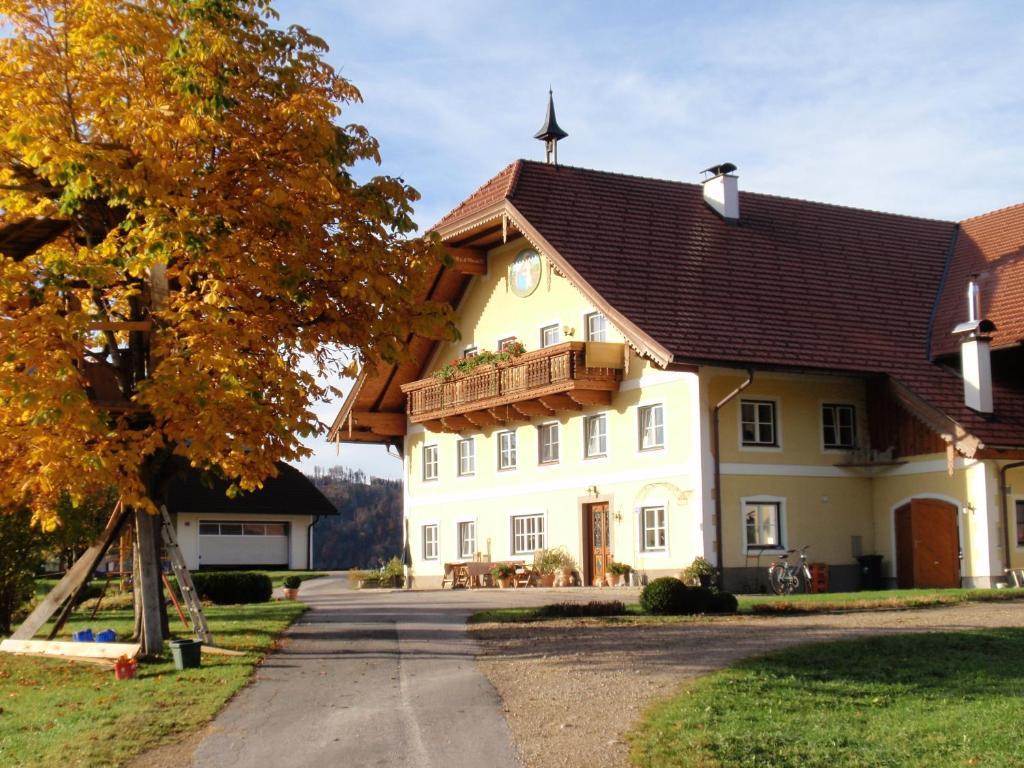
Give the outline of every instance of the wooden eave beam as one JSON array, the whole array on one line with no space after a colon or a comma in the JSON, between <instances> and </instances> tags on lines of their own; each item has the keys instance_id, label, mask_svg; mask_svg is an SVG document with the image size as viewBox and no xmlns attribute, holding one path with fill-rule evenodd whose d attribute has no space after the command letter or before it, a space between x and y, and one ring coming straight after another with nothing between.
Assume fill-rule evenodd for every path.
<instances>
[{"instance_id":1,"label":"wooden eave beam","mask_svg":"<svg viewBox=\"0 0 1024 768\"><path fill-rule=\"evenodd\" d=\"M463 415L471 423L478 428L486 428L502 422L487 409L469 412Z\"/></svg>"},{"instance_id":2,"label":"wooden eave beam","mask_svg":"<svg viewBox=\"0 0 1024 768\"><path fill-rule=\"evenodd\" d=\"M454 432L462 432L470 429L474 427L471 421L462 415L453 415L444 417L440 420L445 431Z\"/></svg>"},{"instance_id":3,"label":"wooden eave beam","mask_svg":"<svg viewBox=\"0 0 1024 768\"><path fill-rule=\"evenodd\" d=\"M538 400L524 400L517 402L511 403L510 407L523 415L527 419L535 417L550 416L554 412L546 407Z\"/></svg>"},{"instance_id":4,"label":"wooden eave beam","mask_svg":"<svg viewBox=\"0 0 1024 768\"><path fill-rule=\"evenodd\" d=\"M576 411L581 410L582 406L571 398L568 394L551 394L538 398L541 404L552 411L556 411L571 410Z\"/></svg>"},{"instance_id":5,"label":"wooden eave beam","mask_svg":"<svg viewBox=\"0 0 1024 768\"><path fill-rule=\"evenodd\" d=\"M378 435L392 437L404 436L406 432L406 417L405 413L371 412L352 412L352 418L354 426L368 429Z\"/></svg>"},{"instance_id":6,"label":"wooden eave beam","mask_svg":"<svg viewBox=\"0 0 1024 768\"><path fill-rule=\"evenodd\" d=\"M577 390L570 390L567 394L573 401L582 406L603 405L610 405L612 397L611 391L605 390Z\"/></svg>"}]
</instances>

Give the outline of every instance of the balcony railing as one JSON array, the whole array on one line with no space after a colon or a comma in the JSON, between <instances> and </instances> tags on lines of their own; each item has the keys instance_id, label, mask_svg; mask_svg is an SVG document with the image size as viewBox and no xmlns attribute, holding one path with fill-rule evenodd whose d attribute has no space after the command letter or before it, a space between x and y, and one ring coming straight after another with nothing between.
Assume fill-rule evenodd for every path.
<instances>
[{"instance_id":1,"label":"balcony railing","mask_svg":"<svg viewBox=\"0 0 1024 768\"><path fill-rule=\"evenodd\" d=\"M507 363L482 366L446 381L431 377L404 385L402 389L407 395L407 412L409 421L421 423L479 412L487 412L496 420L504 420L493 409L508 405L524 404L534 401L550 413L563 407L579 407L599 401L591 393L610 393L617 390L621 376L623 344L568 342L524 354ZM591 357L602 367L588 367L588 346ZM520 416L533 415L535 408L517 412ZM561 394L567 395L568 399L550 397Z\"/></svg>"}]
</instances>

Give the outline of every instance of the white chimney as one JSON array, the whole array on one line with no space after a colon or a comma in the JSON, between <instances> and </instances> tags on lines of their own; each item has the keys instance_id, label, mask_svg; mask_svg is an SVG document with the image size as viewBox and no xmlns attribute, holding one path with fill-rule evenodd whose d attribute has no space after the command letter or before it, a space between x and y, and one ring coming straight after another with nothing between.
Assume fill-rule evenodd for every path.
<instances>
[{"instance_id":1,"label":"white chimney","mask_svg":"<svg viewBox=\"0 0 1024 768\"><path fill-rule=\"evenodd\" d=\"M958 325L953 331L954 335L964 336L961 342L961 354L962 374L964 385L964 401L968 407L980 413L991 414L993 410L990 339L989 334L997 328L990 320L980 320L980 293L975 276L969 280L967 295L968 303L968 320Z\"/></svg>"},{"instance_id":2,"label":"white chimney","mask_svg":"<svg viewBox=\"0 0 1024 768\"><path fill-rule=\"evenodd\" d=\"M713 175L703 181L703 197L705 202L723 218L732 221L739 220L738 177L732 173L738 169L731 163L724 163L709 168L702 171Z\"/></svg>"}]
</instances>

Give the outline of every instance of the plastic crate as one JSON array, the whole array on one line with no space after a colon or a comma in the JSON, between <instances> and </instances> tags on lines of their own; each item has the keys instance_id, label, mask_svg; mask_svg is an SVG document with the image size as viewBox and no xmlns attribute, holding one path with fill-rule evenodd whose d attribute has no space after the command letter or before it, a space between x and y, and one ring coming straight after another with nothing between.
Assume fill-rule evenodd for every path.
<instances>
[{"instance_id":1,"label":"plastic crate","mask_svg":"<svg viewBox=\"0 0 1024 768\"><path fill-rule=\"evenodd\" d=\"M829 566L824 563L810 563L809 566L811 574L811 592L816 593L823 593L829 591Z\"/></svg>"}]
</instances>

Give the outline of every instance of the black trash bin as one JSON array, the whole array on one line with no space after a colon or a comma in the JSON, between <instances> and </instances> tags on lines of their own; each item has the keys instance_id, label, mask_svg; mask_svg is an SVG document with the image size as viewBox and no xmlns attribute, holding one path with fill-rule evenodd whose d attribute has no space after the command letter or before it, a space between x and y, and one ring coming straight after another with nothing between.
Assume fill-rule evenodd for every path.
<instances>
[{"instance_id":1,"label":"black trash bin","mask_svg":"<svg viewBox=\"0 0 1024 768\"><path fill-rule=\"evenodd\" d=\"M882 561L883 557L880 555L865 555L857 557L860 575L859 584L860 591L871 590L880 590L884 588L884 584L882 574Z\"/></svg>"}]
</instances>

